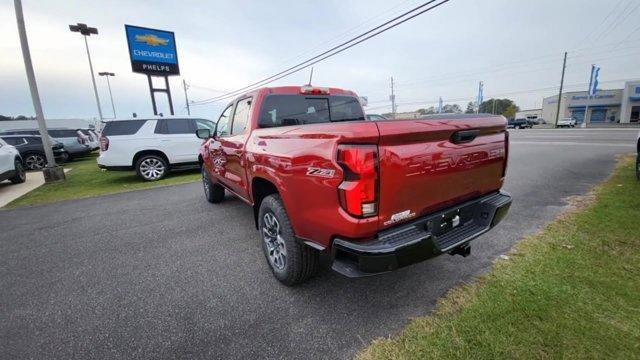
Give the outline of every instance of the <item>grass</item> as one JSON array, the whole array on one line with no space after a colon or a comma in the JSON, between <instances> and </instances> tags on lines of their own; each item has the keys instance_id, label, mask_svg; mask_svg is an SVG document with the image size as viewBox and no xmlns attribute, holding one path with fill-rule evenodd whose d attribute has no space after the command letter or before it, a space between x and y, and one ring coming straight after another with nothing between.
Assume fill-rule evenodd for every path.
<instances>
[{"instance_id":1,"label":"grass","mask_svg":"<svg viewBox=\"0 0 640 360\"><path fill-rule=\"evenodd\" d=\"M403 332L391 338L377 340L358 355L359 359L414 359L579 358L640 359L640 183L635 180L633 161L628 158L623 160L611 178L593 192L592 201L582 201L577 210L562 216L540 233L525 239L504 259L498 260L492 271L474 283L453 289L438 304L431 315L413 320Z\"/></svg>"},{"instance_id":2,"label":"grass","mask_svg":"<svg viewBox=\"0 0 640 360\"><path fill-rule=\"evenodd\" d=\"M65 169L70 169L66 174L66 180L60 183L46 184L9 203L6 207L11 208L22 206L49 203L63 200L83 198L128 191L152 188L162 186L186 183L200 180L200 175L198 171L178 172L172 172L163 179L155 182L146 182L139 178L134 171L102 171L97 167L96 156L91 156L81 160L72 162L64 165Z\"/></svg>"}]
</instances>

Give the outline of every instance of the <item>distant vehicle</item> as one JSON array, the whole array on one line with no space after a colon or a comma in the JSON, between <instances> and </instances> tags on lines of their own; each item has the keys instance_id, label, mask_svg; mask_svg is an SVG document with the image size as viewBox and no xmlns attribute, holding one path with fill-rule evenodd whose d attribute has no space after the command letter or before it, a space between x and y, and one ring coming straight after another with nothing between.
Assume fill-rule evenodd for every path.
<instances>
[{"instance_id":1,"label":"distant vehicle","mask_svg":"<svg viewBox=\"0 0 640 360\"><path fill-rule=\"evenodd\" d=\"M72 158L83 156L91 152L92 150L88 142L88 138L78 129L62 128L49 128L47 130L50 137L62 143L68 155L68 159L64 159L65 161L74 159ZM30 135L39 136L39 130L35 129L15 129L13 130L8 130L3 132L3 134L12 135Z\"/></svg>"},{"instance_id":2,"label":"distant vehicle","mask_svg":"<svg viewBox=\"0 0 640 360\"><path fill-rule=\"evenodd\" d=\"M26 176L19 151L13 146L0 139L0 181L9 180L13 183L16 184L25 182Z\"/></svg>"},{"instance_id":3,"label":"distant vehicle","mask_svg":"<svg viewBox=\"0 0 640 360\"><path fill-rule=\"evenodd\" d=\"M44 168L46 165L46 159L42 139L40 136L30 135L6 135L2 134L0 137L7 143L13 146L18 150L23 161L23 166L28 170L38 170ZM53 140L52 148L56 162L62 162L68 158L68 154L65 150L63 144L57 141Z\"/></svg>"},{"instance_id":4,"label":"distant vehicle","mask_svg":"<svg viewBox=\"0 0 640 360\"><path fill-rule=\"evenodd\" d=\"M577 122L576 121L574 118L564 118L559 120L558 119L557 127L575 127Z\"/></svg>"},{"instance_id":5,"label":"distant vehicle","mask_svg":"<svg viewBox=\"0 0 640 360\"><path fill-rule=\"evenodd\" d=\"M520 128L518 129L532 128L532 124L526 119L525 118L522 118L518 119L509 119L507 124L507 128Z\"/></svg>"},{"instance_id":6,"label":"distant vehicle","mask_svg":"<svg viewBox=\"0 0 640 360\"><path fill-rule=\"evenodd\" d=\"M367 120L376 121L388 120L387 118L381 115L377 114L367 114L366 117Z\"/></svg>"},{"instance_id":7,"label":"distant vehicle","mask_svg":"<svg viewBox=\"0 0 640 360\"><path fill-rule=\"evenodd\" d=\"M104 125L100 140L100 155L97 161L100 168L111 170L135 170L139 177L147 181L155 181L161 179L172 169L191 167L198 168L198 153L202 140L196 136L196 129L208 129L213 131L215 125L212 121L200 118L178 117L159 117L145 119L134 118L107 121Z\"/></svg>"},{"instance_id":8,"label":"distant vehicle","mask_svg":"<svg viewBox=\"0 0 640 360\"><path fill-rule=\"evenodd\" d=\"M88 144L91 150L92 151L97 150L100 148L100 144L99 137L96 132L90 129L79 129L80 132L86 144Z\"/></svg>"}]
</instances>

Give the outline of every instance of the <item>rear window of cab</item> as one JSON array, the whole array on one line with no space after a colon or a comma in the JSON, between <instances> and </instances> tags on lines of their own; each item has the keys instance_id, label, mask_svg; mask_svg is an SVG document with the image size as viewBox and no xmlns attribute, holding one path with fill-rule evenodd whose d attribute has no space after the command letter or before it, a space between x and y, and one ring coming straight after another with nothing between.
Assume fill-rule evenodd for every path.
<instances>
[{"instance_id":1,"label":"rear window of cab","mask_svg":"<svg viewBox=\"0 0 640 360\"><path fill-rule=\"evenodd\" d=\"M351 121L366 120L358 98L351 96L344 96L330 95L326 96L306 95L281 95L273 94L267 96L263 102L259 120L259 127L265 128L294 125L314 124L343 121Z\"/></svg>"}]
</instances>

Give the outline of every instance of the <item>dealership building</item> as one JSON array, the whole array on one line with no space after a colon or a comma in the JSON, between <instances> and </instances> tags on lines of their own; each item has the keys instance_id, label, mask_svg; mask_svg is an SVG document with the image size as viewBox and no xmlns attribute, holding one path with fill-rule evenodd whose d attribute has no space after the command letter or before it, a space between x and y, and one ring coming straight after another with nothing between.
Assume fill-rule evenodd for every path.
<instances>
[{"instance_id":1,"label":"dealership building","mask_svg":"<svg viewBox=\"0 0 640 360\"><path fill-rule=\"evenodd\" d=\"M590 96L587 91L573 92L564 92L562 95L559 118L574 118L578 124L584 122L585 118L591 123L638 123L640 119L640 80L626 81L624 88L620 89L598 90L596 95ZM547 122L551 122L555 121L556 113L558 106L558 95L543 98L542 116Z\"/></svg>"}]
</instances>

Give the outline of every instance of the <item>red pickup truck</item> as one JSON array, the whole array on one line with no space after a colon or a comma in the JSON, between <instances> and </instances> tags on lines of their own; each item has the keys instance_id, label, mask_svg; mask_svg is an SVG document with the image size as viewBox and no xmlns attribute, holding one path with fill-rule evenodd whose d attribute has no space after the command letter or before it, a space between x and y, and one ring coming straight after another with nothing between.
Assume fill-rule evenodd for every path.
<instances>
[{"instance_id":1,"label":"red pickup truck","mask_svg":"<svg viewBox=\"0 0 640 360\"><path fill-rule=\"evenodd\" d=\"M206 200L213 203L221 202L228 191L253 207L256 227L259 231L265 255L276 278L286 285L293 285L304 281L317 272L320 254L330 256L333 270L350 277L359 277L393 270L445 253L467 256L470 252L469 242L489 230L504 218L511 203L511 197L501 190L505 175L509 142L505 117L488 115L450 115L419 119L367 121L357 95L353 92L336 88L298 87L289 86L259 89L239 97L226 107L213 130L200 128L196 134L204 140L199 157Z\"/></svg>"}]
</instances>

